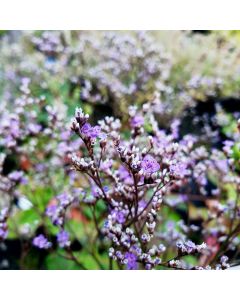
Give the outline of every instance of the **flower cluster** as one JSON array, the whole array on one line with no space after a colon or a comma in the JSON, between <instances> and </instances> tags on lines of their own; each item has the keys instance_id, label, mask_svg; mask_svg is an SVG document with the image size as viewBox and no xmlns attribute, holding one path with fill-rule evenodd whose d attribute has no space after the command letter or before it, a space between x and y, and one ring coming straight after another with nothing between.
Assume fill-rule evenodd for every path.
<instances>
[{"instance_id":1,"label":"flower cluster","mask_svg":"<svg viewBox=\"0 0 240 300\"><path fill-rule=\"evenodd\" d=\"M34 246L39 248L42 249L48 249L52 246L51 242L48 241L46 237L42 234L38 236L36 236L33 240L33 244Z\"/></svg>"},{"instance_id":2,"label":"flower cluster","mask_svg":"<svg viewBox=\"0 0 240 300\"><path fill-rule=\"evenodd\" d=\"M223 270L239 263L240 206L239 202L240 180L240 125L238 112L231 113L237 103L225 111L226 101L217 98L229 95L238 96L239 55L234 49L234 41L219 45L215 38L209 37L218 58L218 69L208 67L217 63L206 56L206 38L196 37L190 32L173 33L176 43L185 49L179 57L163 39L161 46L156 35L161 33L145 32L102 32L97 35L91 32L19 32L19 43L11 42L8 36L1 38L0 77L1 84L0 133L0 194L1 200L0 223L0 252L10 253L11 239L22 247L16 260L20 267L28 268L33 246L41 268L52 268L51 264L58 256L67 268L134 269L212 269ZM191 46L187 46L190 40L193 46L195 63L188 56ZM74 118L70 120L74 107L78 106ZM40 268L32 262L31 268Z\"/></svg>"},{"instance_id":3,"label":"flower cluster","mask_svg":"<svg viewBox=\"0 0 240 300\"><path fill-rule=\"evenodd\" d=\"M121 137L120 126L113 126L120 121L107 118L94 127L88 123L89 116L83 113L82 109L76 109L75 117L72 123L72 129L85 143L86 151L84 156L72 155L72 163L75 169L89 177L89 185L94 185L98 192L93 193L95 200L94 205L102 199L108 207L108 216L103 228L99 229L111 242L112 246L109 251L110 257L121 265L127 265L127 269L135 269L142 266L147 270L161 266L170 266L170 264L162 261L162 253L166 251L166 247L160 243L160 247L152 243L160 236L158 229L161 222L159 212L167 203L164 199L168 194L179 189L188 182L188 177L193 170L193 162L196 157L197 147L193 152L194 139L186 138L177 142L174 140L178 137L176 126L172 126L173 132L169 134L159 129L151 109L145 109L143 114L134 107L129 107L131 136L129 141ZM199 253L206 247L205 243L197 245L191 241L184 242L185 236L178 235L176 249L180 256ZM98 136L85 134L93 128L98 128L98 133L104 133L104 144L109 145L103 147L103 140ZM148 139L144 126L147 122L151 126L152 136ZM131 120L140 120L137 124ZM194 224L191 229L195 230ZM95 138L99 138L98 143Z\"/></svg>"}]
</instances>

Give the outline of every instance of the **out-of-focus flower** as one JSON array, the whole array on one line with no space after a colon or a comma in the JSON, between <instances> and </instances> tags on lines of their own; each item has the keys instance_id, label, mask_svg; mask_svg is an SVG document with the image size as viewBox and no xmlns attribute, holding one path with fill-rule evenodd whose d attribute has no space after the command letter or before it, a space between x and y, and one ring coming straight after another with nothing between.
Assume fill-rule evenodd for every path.
<instances>
[{"instance_id":1,"label":"out-of-focus flower","mask_svg":"<svg viewBox=\"0 0 240 300\"><path fill-rule=\"evenodd\" d=\"M69 237L69 233L63 230L61 231L57 234L57 239L58 243L61 248L68 247L70 244Z\"/></svg>"},{"instance_id":2,"label":"out-of-focus flower","mask_svg":"<svg viewBox=\"0 0 240 300\"><path fill-rule=\"evenodd\" d=\"M42 234L41 234L37 236L33 239L33 244L34 246L39 248L42 249L49 249L52 245L52 243L48 241L46 237Z\"/></svg>"},{"instance_id":3,"label":"out-of-focus flower","mask_svg":"<svg viewBox=\"0 0 240 300\"><path fill-rule=\"evenodd\" d=\"M131 121L131 125L133 128L142 126L144 124L144 120L143 116L139 115L137 115L133 117Z\"/></svg>"},{"instance_id":4,"label":"out-of-focus flower","mask_svg":"<svg viewBox=\"0 0 240 300\"><path fill-rule=\"evenodd\" d=\"M141 167L143 170L145 172L150 174L156 172L160 169L160 165L158 163L155 158L154 158L150 155L146 155L142 161L141 163Z\"/></svg>"},{"instance_id":5,"label":"out-of-focus flower","mask_svg":"<svg viewBox=\"0 0 240 300\"><path fill-rule=\"evenodd\" d=\"M86 123L82 126L81 131L86 137L91 138L95 138L100 137L101 132L101 128L100 126L96 126L92 127L89 123Z\"/></svg>"},{"instance_id":6,"label":"out-of-focus flower","mask_svg":"<svg viewBox=\"0 0 240 300\"><path fill-rule=\"evenodd\" d=\"M137 268L137 256L134 254L130 252L128 252L125 254L125 258L127 261L127 269L130 270L136 270Z\"/></svg>"}]
</instances>

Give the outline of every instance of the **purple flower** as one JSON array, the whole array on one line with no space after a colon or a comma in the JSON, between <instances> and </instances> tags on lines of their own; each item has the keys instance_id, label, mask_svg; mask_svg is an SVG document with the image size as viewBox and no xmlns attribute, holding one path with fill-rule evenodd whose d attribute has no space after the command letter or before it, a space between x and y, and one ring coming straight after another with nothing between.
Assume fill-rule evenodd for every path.
<instances>
[{"instance_id":1,"label":"purple flower","mask_svg":"<svg viewBox=\"0 0 240 300\"><path fill-rule=\"evenodd\" d=\"M140 212L144 210L146 208L147 204L145 200L141 200L140 202L139 200L138 207Z\"/></svg>"},{"instance_id":2,"label":"purple flower","mask_svg":"<svg viewBox=\"0 0 240 300\"><path fill-rule=\"evenodd\" d=\"M47 216L52 218L53 217L56 215L57 211L57 205L49 205L46 210L46 214Z\"/></svg>"},{"instance_id":3,"label":"purple flower","mask_svg":"<svg viewBox=\"0 0 240 300\"><path fill-rule=\"evenodd\" d=\"M14 138L18 138L20 135L20 125L18 120L14 120L14 119L10 121L10 130L12 131L10 131L12 135Z\"/></svg>"},{"instance_id":4,"label":"purple flower","mask_svg":"<svg viewBox=\"0 0 240 300\"><path fill-rule=\"evenodd\" d=\"M119 175L120 179L124 181L125 184L129 184L129 185L133 184L133 179L129 172L124 166L120 166L118 170Z\"/></svg>"},{"instance_id":5,"label":"purple flower","mask_svg":"<svg viewBox=\"0 0 240 300\"><path fill-rule=\"evenodd\" d=\"M196 250L196 246L194 242L193 244L193 242L189 240L189 241L186 242L185 245L187 253L191 253L195 251Z\"/></svg>"},{"instance_id":6,"label":"purple flower","mask_svg":"<svg viewBox=\"0 0 240 300\"><path fill-rule=\"evenodd\" d=\"M223 160L218 159L220 160L215 160L215 163L217 167L221 172L226 173L228 172L228 165L227 160L221 159Z\"/></svg>"},{"instance_id":7,"label":"purple flower","mask_svg":"<svg viewBox=\"0 0 240 300\"><path fill-rule=\"evenodd\" d=\"M111 214L113 218L118 222L116 223L122 224L124 223L126 219L124 213L121 211L115 209L113 210L112 210Z\"/></svg>"},{"instance_id":8,"label":"purple flower","mask_svg":"<svg viewBox=\"0 0 240 300\"><path fill-rule=\"evenodd\" d=\"M130 270L136 270L137 268L137 258L135 254L128 252L125 254L125 258L127 261L127 269Z\"/></svg>"},{"instance_id":9,"label":"purple flower","mask_svg":"<svg viewBox=\"0 0 240 300\"><path fill-rule=\"evenodd\" d=\"M41 125L37 124L30 123L28 126L29 131L31 132L29 133L36 134L37 134L41 131L42 127Z\"/></svg>"},{"instance_id":10,"label":"purple flower","mask_svg":"<svg viewBox=\"0 0 240 300\"><path fill-rule=\"evenodd\" d=\"M146 155L142 161L141 163L141 167L145 172L150 174L156 172L160 169L160 166L156 160L150 155Z\"/></svg>"},{"instance_id":11,"label":"purple flower","mask_svg":"<svg viewBox=\"0 0 240 300\"><path fill-rule=\"evenodd\" d=\"M86 123L82 126L81 131L86 137L91 138L95 138L100 137L101 133L101 128L100 126L96 126L92 127L89 123Z\"/></svg>"},{"instance_id":12,"label":"purple flower","mask_svg":"<svg viewBox=\"0 0 240 300\"><path fill-rule=\"evenodd\" d=\"M125 216L123 212L120 211L116 213L116 219L118 223L123 224L125 221Z\"/></svg>"},{"instance_id":13,"label":"purple flower","mask_svg":"<svg viewBox=\"0 0 240 300\"><path fill-rule=\"evenodd\" d=\"M0 240L3 240L7 238L8 232L8 231L5 226L1 226L3 227L0 227Z\"/></svg>"},{"instance_id":14,"label":"purple flower","mask_svg":"<svg viewBox=\"0 0 240 300\"><path fill-rule=\"evenodd\" d=\"M184 242L180 241L176 243L177 248L182 252L180 253L187 254L185 253L189 254L194 253L196 250L196 244L189 240L190 241Z\"/></svg>"},{"instance_id":15,"label":"purple flower","mask_svg":"<svg viewBox=\"0 0 240 300\"><path fill-rule=\"evenodd\" d=\"M171 165L170 167L170 171L174 176L182 178L183 177L189 174L189 171L187 169L187 164L185 163L179 163L175 165Z\"/></svg>"},{"instance_id":16,"label":"purple flower","mask_svg":"<svg viewBox=\"0 0 240 300\"><path fill-rule=\"evenodd\" d=\"M188 198L188 196L184 194L180 194L179 196L182 202L187 202Z\"/></svg>"},{"instance_id":17,"label":"purple flower","mask_svg":"<svg viewBox=\"0 0 240 300\"><path fill-rule=\"evenodd\" d=\"M9 209L6 207L4 208L0 211L0 222L2 222L6 220L8 215Z\"/></svg>"},{"instance_id":18,"label":"purple flower","mask_svg":"<svg viewBox=\"0 0 240 300\"><path fill-rule=\"evenodd\" d=\"M100 166L101 170L107 171L107 170L111 169L113 164L112 160L104 160L106 161L102 161Z\"/></svg>"},{"instance_id":19,"label":"purple flower","mask_svg":"<svg viewBox=\"0 0 240 300\"><path fill-rule=\"evenodd\" d=\"M13 181L19 182L23 179L24 173L21 171L14 171L8 175L9 179Z\"/></svg>"},{"instance_id":20,"label":"purple flower","mask_svg":"<svg viewBox=\"0 0 240 300\"><path fill-rule=\"evenodd\" d=\"M82 133L87 136L92 127L91 126L89 123L86 123L82 126L81 131Z\"/></svg>"},{"instance_id":21,"label":"purple flower","mask_svg":"<svg viewBox=\"0 0 240 300\"><path fill-rule=\"evenodd\" d=\"M133 128L137 127L141 127L144 123L144 119L141 115L137 115L133 117L131 121L131 125Z\"/></svg>"},{"instance_id":22,"label":"purple flower","mask_svg":"<svg viewBox=\"0 0 240 300\"><path fill-rule=\"evenodd\" d=\"M100 188L95 185L94 184L91 188L91 192L94 197L100 197L101 195L101 190L99 189Z\"/></svg>"},{"instance_id":23,"label":"purple flower","mask_svg":"<svg viewBox=\"0 0 240 300\"><path fill-rule=\"evenodd\" d=\"M88 137L95 138L100 137L101 131L101 127L99 126L96 126L92 127L88 134L90 136Z\"/></svg>"},{"instance_id":24,"label":"purple flower","mask_svg":"<svg viewBox=\"0 0 240 300\"><path fill-rule=\"evenodd\" d=\"M228 153L231 153L232 148L234 144L234 142L230 140L227 140L223 142L224 145L223 150Z\"/></svg>"},{"instance_id":25,"label":"purple flower","mask_svg":"<svg viewBox=\"0 0 240 300\"><path fill-rule=\"evenodd\" d=\"M48 241L46 237L42 234L39 235L33 239L33 244L34 246L39 248L42 249L47 249L51 247L52 246L51 242Z\"/></svg>"},{"instance_id":26,"label":"purple flower","mask_svg":"<svg viewBox=\"0 0 240 300\"><path fill-rule=\"evenodd\" d=\"M57 198L59 201L61 206L66 207L72 203L73 199L68 193L64 192L63 193L58 195Z\"/></svg>"},{"instance_id":27,"label":"purple flower","mask_svg":"<svg viewBox=\"0 0 240 300\"><path fill-rule=\"evenodd\" d=\"M220 261L222 264L227 263L227 261L230 259L228 257L224 255L224 257L223 255L220 259Z\"/></svg>"},{"instance_id":28,"label":"purple flower","mask_svg":"<svg viewBox=\"0 0 240 300\"><path fill-rule=\"evenodd\" d=\"M109 187L108 186L104 186L103 189L106 194L109 190Z\"/></svg>"},{"instance_id":29,"label":"purple flower","mask_svg":"<svg viewBox=\"0 0 240 300\"><path fill-rule=\"evenodd\" d=\"M60 135L61 139L65 141L69 140L70 136L70 132L68 131L63 131Z\"/></svg>"},{"instance_id":30,"label":"purple flower","mask_svg":"<svg viewBox=\"0 0 240 300\"><path fill-rule=\"evenodd\" d=\"M61 248L68 247L70 244L69 237L69 233L63 230L61 231L57 234L57 241L59 245Z\"/></svg>"}]
</instances>

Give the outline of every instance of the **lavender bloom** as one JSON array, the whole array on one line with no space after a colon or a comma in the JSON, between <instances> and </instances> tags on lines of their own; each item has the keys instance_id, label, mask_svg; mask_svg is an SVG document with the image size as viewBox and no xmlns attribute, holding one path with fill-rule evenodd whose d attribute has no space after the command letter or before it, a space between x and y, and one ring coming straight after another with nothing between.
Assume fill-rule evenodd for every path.
<instances>
[{"instance_id":1,"label":"lavender bloom","mask_svg":"<svg viewBox=\"0 0 240 300\"><path fill-rule=\"evenodd\" d=\"M6 239L8 234L8 230L7 230L6 226L3 226L7 224L1 223L0 226L0 241Z\"/></svg>"},{"instance_id":2,"label":"lavender bloom","mask_svg":"<svg viewBox=\"0 0 240 300\"><path fill-rule=\"evenodd\" d=\"M131 127L135 128L136 127L141 127L144 123L144 119L141 115L137 115L133 117L131 121Z\"/></svg>"},{"instance_id":3,"label":"lavender bloom","mask_svg":"<svg viewBox=\"0 0 240 300\"><path fill-rule=\"evenodd\" d=\"M124 213L121 211L117 210L113 210L111 214L113 218L118 222L116 223L122 224L124 223L126 219Z\"/></svg>"},{"instance_id":4,"label":"lavender bloom","mask_svg":"<svg viewBox=\"0 0 240 300\"><path fill-rule=\"evenodd\" d=\"M144 210L146 208L147 204L145 200L141 200L141 202L140 200L138 204L139 212L140 212Z\"/></svg>"},{"instance_id":5,"label":"lavender bloom","mask_svg":"<svg viewBox=\"0 0 240 300\"><path fill-rule=\"evenodd\" d=\"M228 263L226 262L230 259L226 256L222 256L220 259L221 264Z\"/></svg>"},{"instance_id":6,"label":"lavender bloom","mask_svg":"<svg viewBox=\"0 0 240 300\"><path fill-rule=\"evenodd\" d=\"M41 125L37 124L30 123L28 126L28 128L30 132L31 133L35 135L39 133L41 131L42 127Z\"/></svg>"},{"instance_id":7,"label":"lavender bloom","mask_svg":"<svg viewBox=\"0 0 240 300\"><path fill-rule=\"evenodd\" d=\"M2 222L6 220L7 219L8 211L9 211L8 208L4 207L6 208L3 208L0 212L0 222Z\"/></svg>"},{"instance_id":8,"label":"lavender bloom","mask_svg":"<svg viewBox=\"0 0 240 300\"><path fill-rule=\"evenodd\" d=\"M51 242L48 241L46 237L42 234L39 235L33 239L33 244L34 246L39 248L42 249L48 249L52 246Z\"/></svg>"},{"instance_id":9,"label":"lavender bloom","mask_svg":"<svg viewBox=\"0 0 240 300\"><path fill-rule=\"evenodd\" d=\"M11 173L8 175L8 176L10 180L18 182L22 182L20 181L23 180L24 173L21 171L15 171Z\"/></svg>"},{"instance_id":10,"label":"lavender bloom","mask_svg":"<svg viewBox=\"0 0 240 300\"><path fill-rule=\"evenodd\" d=\"M160 166L156 160L150 155L146 155L142 161L141 163L141 167L145 172L150 174L156 172L160 169Z\"/></svg>"},{"instance_id":11,"label":"lavender bloom","mask_svg":"<svg viewBox=\"0 0 240 300\"><path fill-rule=\"evenodd\" d=\"M228 165L227 160L221 159L223 160L216 160L215 163L217 167L221 172L226 174L228 171Z\"/></svg>"},{"instance_id":12,"label":"lavender bloom","mask_svg":"<svg viewBox=\"0 0 240 300\"><path fill-rule=\"evenodd\" d=\"M69 237L69 233L63 230L61 231L57 234L57 239L58 243L61 248L68 247L70 244Z\"/></svg>"},{"instance_id":13,"label":"lavender bloom","mask_svg":"<svg viewBox=\"0 0 240 300\"><path fill-rule=\"evenodd\" d=\"M81 131L82 133L87 136L90 131L91 131L92 127L89 123L86 123L82 126Z\"/></svg>"},{"instance_id":14,"label":"lavender bloom","mask_svg":"<svg viewBox=\"0 0 240 300\"><path fill-rule=\"evenodd\" d=\"M93 185L91 189L91 192L94 197L100 197L102 193L102 192L99 188L98 186L94 185Z\"/></svg>"},{"instance_id":15,"label":"lavender bloom","mask_svg":"<svg viewBox=\"0 0 240 300\"><path fill-rule=\"evenodd\" d=\"M47 207L46 211L46 215L50 218L51 218L52 223L57 226L61 226L63 224L64 218L63 214L64 210L64 208L63 207L59 207L56 205L51 205Z\"/></svg>"},{"instance_id":16,"label":"lavender bloom","mask_svg":"<svg viewBox=\"0 0 240 300\"><path fill-rule=\"evenodd\" d=\"M92 139L99 137L100 137L101 133L101 128L100 126L96 126L92 127L89 123L86 123L82 126L81 131L85 136L89 138L94 138Z\"/></svg>"},{"instance_id":17,"label":"lavender bloom","mask_svg":"<svg viewBox=\"0 0 240 300\"><path fill-rule=\"evenodd\" d=\"M52 217L56 215L57 211L57 205L49 205L46 210L46 214L47 216L52 218Z\"/></svg>"},{"instance_id":18,"label":"lavender bloom","mask_svg":"<svg viewBox=\"0 0 240 300\"><path fill-rule=\"evenodd\" d=\"M70 132L68 131L64 131L62 132L61 132L60 136L62 140L67 141L69 140L70 136Z\"/></svg>"},{"instance_id":19,"label":"lavender bloom","mask_svg":"<svg viewBox=\"0 0 240 300\"><path fill-rule=\"evenodd\" d=\"M100 163L102 164L100 166L101 170L105 171L110 170L113 164L113 161L111 160L107 160Z\"/></svg>"},{"instance_id":20,"label":"lavender bloom","mask_svg":"<svg viewBox=\"0 0 240 300\"><path fill-rule=\"evenodd\" d=\"M175 165L171 165L170 167L170 171L173 176L177 177L182 178L187 175L189 174L189 170L187 168L187 164L183 163L179 163Z\"/></svg>"},{"instance_id":21,"label":"lavender bloom","mask_svg":"<svg viewBox=\"0 0 240 300\"><path fill-rule=\"evenodd\" d=\"M61 206L66 207L72 203L73 199L71 195L70 195L66 192L63 193L58 195L57 198L59 201Z\"/></svg>"},{"instance_id":22,"label":"lavender bloom","mask_svg":"<svg viewBox=\"0 0 240 300\"><path fill-rule=\"evenodd\" d=\"M227 140L223 142L224 146L223 149L226 153L231 154L232 154L232 148L234 144L234 142L230 140Z\"/></svg>"},{"instance_id":23,"label":"lavender bloom","mask_svg":"<svg viewBox=\"0 0 240 300\"><path fill-rule=\"evenodd\" d=\"M133 184L133 179L129 172L124 166L120 166L118 170L118 172L120 179L124 181L125 184L129 184L129 185Z\"/></svg>"},{"instance_id":24,"label":"lavender bloom","mask_svg":"<svg viewBox=\"0 0 240 300\"><path fill-rule=\"evenodd\" d=\"M189 239L187 242L183 242L179 241L176 245L179 250L182 254L192 254L200 252L205 249L206 249L206 244L204 243L200 244L202 245L197 245L191 241Z\"/></svg>"},{"instance_id":25,"label":"lavender bloom","mask_svg":"<svg viewBox=\"0 0 240 300\"><path fill-rule=\"evenodd\" d=\"M136 270L137 268L137 256L134 254L130 252L128 252L125 254L125 258L127 261L127 269L130 270Z\"/></svg>"}]
</instances>

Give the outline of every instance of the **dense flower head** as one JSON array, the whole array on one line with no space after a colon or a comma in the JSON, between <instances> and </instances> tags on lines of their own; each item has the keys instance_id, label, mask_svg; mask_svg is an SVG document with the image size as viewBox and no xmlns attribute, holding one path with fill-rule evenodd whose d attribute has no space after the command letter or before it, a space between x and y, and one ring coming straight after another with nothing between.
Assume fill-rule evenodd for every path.
<instances>
[{"instance_id":1,"label":"dense flower head","mask_svg":"<svg viewBox=\"0 0 240 300\"><path fill-rule=\"evenodd\" d=\"M100 136L101 132L101 128L100 126L96 126L92 127L89 123L86 123L82 126L81 131L86 137L92 138L96 138Z\"/></svg>"},{"instance_id":2,"label":"dense flower head","mask_svg":"<svg viewBox=\"0 0 240 300\"><path fill-rule=\"evenodd\" d=\"M54 248L43 253L45 267L51 265L54 257L59 253L64 263L71 259L71 264L84 270L89 264L95 268L158 269L226 269L238 263L240 239L238 235L240 211L239 203L240 113L228 111L225 98L233 88L233 98L240 97L237 87L239 54L235 43L226 41L214 50L218 55L218 70L211 68L211 75L201 72L206 69L202 59L206 54L206 37L192 38L193 32L172 33L178 37L174 40L186 49L189 41L194 44L196 62L192 65L186 60L187 67L182 70L182 57L178 57L162 39L167 49L161 45L156 37L159 33L145 32L102 32L98 34L79 32L21 32L18 39L1 36L0 79L1 90L0 127L0 207L0 240L2 248L11 245L8 238L24 241L20 260L15 261L25 268L25 260L32 245L41 249L49 249L52 245L48 236L54 241ZM69 115L73 106L80 103L71 122ZM209 37L210 42L219 46L219 39ZM187 57L194 57L190 53L184 51ZM230 107L238 106L230 100ZM109 256L109 263L106 263L106 252ZM78 253L83 247L84 256Z\"/></svg>"},{"instance_id":3,"label":"dense flower head","mask_svg":"<svg viewBox=\"0 0 240 300\"><path fill-rule=\"evenodd\" d=\"M183 178L184 177L188 175L189 173L188 167L186 163L182 162L183 163L179 163L175 165L172 165L170 166L170 170L171 174L177 177Z\"/></svg>"},{"instance_id":4,"label":"dense flower head","mask_svg":"<svg viewBox=\"0 0 240 300\"><path fill-rule=\"evenodd\" d=\"M151 173L157 172L160 168L160 165L159 164L156 160L155 158L154 158L150 155L146 155L142 161L141 164L141 166L144 172L152 174Z\"/></svg>"},{"instance_id":5,"label":"dense flower head","mask_svg":"<svg viewBox=\"0 0 240 300\"><path fill-rule=\"evenodd\" d=\"M129 270L136 270L137 268L137 256L135 254L128 252L125 255L125 257L128 271Z\"/></svg>"}]
</instances>

